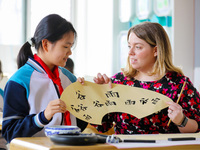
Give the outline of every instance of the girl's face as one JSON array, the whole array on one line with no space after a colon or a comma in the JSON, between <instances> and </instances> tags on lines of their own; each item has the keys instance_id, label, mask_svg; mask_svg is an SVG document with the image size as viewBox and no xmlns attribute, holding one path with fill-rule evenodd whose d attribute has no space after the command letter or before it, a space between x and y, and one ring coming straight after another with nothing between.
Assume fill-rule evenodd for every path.
<instances>
[{"instance_id":1,"label":"girl's face","mask_svg":"<svg viewBox=\"0 0 200 150\"><path fill-rule=\"evenodd\" d=\"M145 41L139 38L133 33L134 32L130 33L128 41L129 53L128 52L129 57L130 65L135 69L140 72L146 72L144 73L151 72L151 71L156 60L157 54L157 47L152 47Z\"/></svg>"},{"instance_id":2,"label":"girl's face","mask_svg":"<svg viewBox=\"0 0 200 150\"><path fill-rule=\"evenodd\" d=\"M73 32L69 32L69 33L64 34L62 39L61 39L54 43L47 41L47 52L45 58L45 63L51 70L55 67L53 66L59 66L64 67L68 58L72 53L71 49L74 43L74 34Z\"/></svg>"}]
</instances>

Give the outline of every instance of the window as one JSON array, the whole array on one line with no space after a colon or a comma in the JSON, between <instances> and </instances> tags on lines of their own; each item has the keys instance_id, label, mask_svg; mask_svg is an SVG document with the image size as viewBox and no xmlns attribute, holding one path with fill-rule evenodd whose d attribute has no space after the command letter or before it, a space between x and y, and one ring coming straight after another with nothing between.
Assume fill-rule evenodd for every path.
<instances>
[{"instance_id":1,"label":"window","mask_svg":"<svg viewBox=\"0 0 200 150\"><path fill-rule=\"evenodd\" d=\"M0 21L1 19L0 28L0 44L3 45L19 45L21 44L23 39L22 36L23 31L22 30L23 26L22 2L22 0L0 0Z\"/></svg>"},{"instance_id":2,"label":"window","mask_svg":"<svg viewBox=\"0 0 200 150\"><path fill-rule=\"evenodd\" d=\"M30 28L30 32L29 30L28 36L29 38L33 36L35 31L35 29L41 19L50 14L54 13L58 14L64 18L69 21L71 21L71 0L57 0L59 1L51 0L31 0L30 8L30 21L27 23L31 23L28 25Z\"/></svg>"}]
</instances>

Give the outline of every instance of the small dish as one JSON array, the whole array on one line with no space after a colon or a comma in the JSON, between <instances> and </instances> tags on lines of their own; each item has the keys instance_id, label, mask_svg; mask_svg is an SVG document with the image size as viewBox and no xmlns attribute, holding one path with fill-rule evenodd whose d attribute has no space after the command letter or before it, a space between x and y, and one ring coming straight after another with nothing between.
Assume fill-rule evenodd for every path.
<instances>
[{"instance_id":1,"label":"small dish","mask_svg":"<svg viewBox=\"0 0 200 150\"><path fill-rule=\"evenodd\" d=\"M79 135L81 133L81 129L79 127L75 126L58 125L57 125L53 126L50 126L45 128L45 134L47 137L53 135L61 134L70 135Z\"/></svg>"}]
</instances>

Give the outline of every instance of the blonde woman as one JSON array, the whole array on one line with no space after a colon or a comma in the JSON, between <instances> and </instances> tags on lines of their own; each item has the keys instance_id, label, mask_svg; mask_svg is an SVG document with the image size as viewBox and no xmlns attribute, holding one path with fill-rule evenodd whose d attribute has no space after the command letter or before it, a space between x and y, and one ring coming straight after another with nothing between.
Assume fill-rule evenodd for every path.
<instances>
[{"instance_id":1,"label":"blonde woman","mask_svg":"<svg viewBox=\"0 0 200 150\"><path fill-rule=\"evenodd\" d=\"M112 82L118 84L125 84L123 85L138 87L154 91L166 95L174 101L168 103L169 107L146 117L139 119L134 116L124 113L111 113L104 117L102 126L97 126L97 128L100 132L104 132L108 130L113 126L113 121L115 124L115 134L145 134L168 133L185 133L187 132L192 133L200 131L200 113L199 109L200 103L200 96L198 92L194 87L189 78L184 75L180 68L174 66L172 62L172 52L169 39L163 27L159 23L144 22L129 29L127 38L129 50L126 68L122 69L122 71L116 74L109 79L105 74L103 75L99 74L93 79L96 83L100 84ZM178 105L176 102L185 81L187 82ZM172 122L168 127L169 118Z\"/></svg>"}]
</instances>

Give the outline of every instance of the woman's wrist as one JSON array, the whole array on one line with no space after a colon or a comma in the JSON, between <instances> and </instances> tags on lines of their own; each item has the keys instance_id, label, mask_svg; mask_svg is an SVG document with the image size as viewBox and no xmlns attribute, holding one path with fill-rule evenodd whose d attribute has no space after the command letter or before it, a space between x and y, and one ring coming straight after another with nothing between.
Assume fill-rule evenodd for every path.
<instances>
[{"instance_id":1,"label":"woman's wrist","mask_svg":"<svg viewBox=\"0 0 200 150\"><path fill-rule=\"evenodd\" d=\"M179 123L181 124L175 124L179 127L185 127L188 121L188 118L184 115L183 114L183 118L181 122Z\"/></svg>"}]
</instances>

